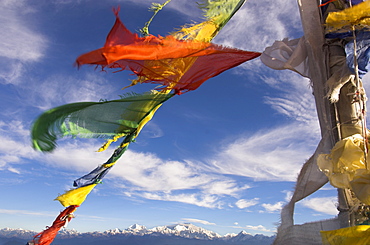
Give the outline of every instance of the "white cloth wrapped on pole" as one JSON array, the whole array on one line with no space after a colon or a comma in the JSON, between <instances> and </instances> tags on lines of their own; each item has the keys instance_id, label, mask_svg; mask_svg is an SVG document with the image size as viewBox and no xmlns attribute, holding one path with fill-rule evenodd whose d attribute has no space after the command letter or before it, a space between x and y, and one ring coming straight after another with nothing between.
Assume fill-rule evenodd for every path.
<instances>
[{"instance_id":1,"label":"white cloth wrapped on pole","mask_svg":"<svg viewBox=\"0 0 370 245\"><path fill-rule=\"evenodd\" d=\"M309 71L307 54L304 42L306 41L303 36L302 38L290 40L286 38L281 41L275 41L272 46L266 48L260 57L261 61L267 66L273 69L278 70L288 69L296 72L305 77L309 77Z\"/></svg>"}]
</instances>

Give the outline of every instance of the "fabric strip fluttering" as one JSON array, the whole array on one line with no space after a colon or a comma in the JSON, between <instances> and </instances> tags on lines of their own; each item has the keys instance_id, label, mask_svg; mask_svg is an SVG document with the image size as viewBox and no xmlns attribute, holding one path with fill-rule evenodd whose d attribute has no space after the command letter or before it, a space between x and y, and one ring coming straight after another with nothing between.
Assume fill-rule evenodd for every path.
<instances>
[{"instance_id":1,"label":"fabric strip fluttering","mask_svg":"<svg viewBox=\"0 0 370 245\"><path fill-rule=\"evenodd\" d=\"M124 139L106 162L73 182L74 189L69 190L56 198L66 209L57 218L51 227L38 234L30 244L41 245L47 245L52 242L58 231L62 227L72 218L72 212L86 200L88 195L102 180L112 168L160 107L165 102L176 94L197 89L205 81L219 74L248 60L258 57L260 53L219 46L210 42L243 4L246 0L203 0L199 4L207 20L198 24L187 25L172 34L165 37L149 35L142 37L130 32L123 24L118 16L118 10L115 10L116 20L114 25L109 33L104 47L90 52L77 58L76 63L79 67L85 64L96 65L106 69L131 70L137 77L131 85L139 83L150 83L162 85L162 88L142 94L132 94L118 100L95 102L81 102L64 105L45 112L34 122L32 129L33 148L45 152L50 152L55 149L57 140L64 137L97 138L108 139L98 151L103 151L112 143L122 138Z\"/></svg>"}]
</instances>

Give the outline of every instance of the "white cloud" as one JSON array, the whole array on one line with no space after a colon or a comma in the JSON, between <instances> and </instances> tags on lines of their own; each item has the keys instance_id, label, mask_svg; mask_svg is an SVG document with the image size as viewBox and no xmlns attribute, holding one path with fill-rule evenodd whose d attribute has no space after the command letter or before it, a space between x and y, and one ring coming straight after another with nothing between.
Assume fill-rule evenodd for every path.
<instances>
[{"instance_id":1,"label":"white cloud","mask_svg":"<svg viewBox=\"0 0 370 245\"><path fill-rule=\"evenodd\" d=\"M15 61L13 61L7 58L3 58L1 59L0 60L0 65L2 68L0 74L0 83L9 84L17 84L22 75L22 73L24 66L21 62Z\"/></svg>"},{"instance_id":2,"label":"white cloud","mask_svg":"<svg viewBox=\"0 0 370 245\"><path fill-rule=\"evenodd\" d=\"M186 203L194 203L199 206L203 205L200 199L205 200L206 206L217 206L215 203L211 205L209 201L218 201L213 197L228 196L236 197L244 190L250 188L248 185L239 186L235 180L225 177L213 174L207 174L200 169L193 163L189 161L180 162L178 161L167 161L160 159L153 154L138 153L133 151L127 151L120 161L120 164L116 164L114 172L110 175L117 177L134 185L130 190L141 191L163 192L164 194L157 194L149 196L145 195L151 199L158 198L158 200L169 200L173 197L170 197L172 191L181 190L191 190L197 193L181 196L174 195L174 200L184 198Z\"/></svg>"},{"instance_id":3,"label":"white cloud","mask_svg":"<svg viewBox=\"0 0 370 245\"><path fill-rule=\"evenodd\" d=\"M24 62L32 62L39 61L44 55L48 42L46 37L34 30L32 23L36 15L34 9L28 6L28 2L23 0L17 1L8 1L4 0L0 2L0 21L2 24L0 27L0 56L1 60L0 64L2 68L0 74L0 83L18 83L24 69Z\"/></svg>"},{"instance_id":4,"label":"white cloud","mask_svg":"<svg viewBox=\"0 0 370 245\"><path fill-rule=\"evenodd\" d=\"M193 163L189 161L168 161L158 158L155 154L137 152L128 150L116 165L107 178L113 179L117 187L132 196L139 196L147 199L182 202L204 207L215 208L219 208L223 204L219 200L221 196L229 196L236 197L240 195L242 191L250 188L247 184L239 185L236 181L231 178L203 172ZM1 170L5 170L20 174L21 170L14 165L35 160L48 166L69 171L77 171L85 174L106 161L112 153L112 148L100 153L96 152L100 145L101 140L88 139L80 140L68 138L59 140L59 145L52 153L44 154L36 151L32 149L29 138L29 132L20 121L12 121L8 123L0 121L0 139L3 143L0 147L1 160L0 162ZM190 191L190 194L183 194L173 193L177 190L186 191Z\"/></svg>"},{"instance_id":5,"label":"white cloud","mask_svg":"<svg viewBox=\"0 0 370 245\"><path fill-rule=\"evenodd\" d=\"M320 138L320 134L314 98L308 80L291 71L275 71L266 67L259 60L254 62L252 66L241 66L247 70L253 68L253 74L257 76L275 91L268 95L264 95L265 103L269 105L279 114L288 118L290 123L283 125L278 125L274 128L265 129L252 134L245 133L233 142L225 145L225 149L216 156L210 157L207 161L209 168L218 173L239 175L253 178L257 180L278 181L295 181L302 165L313 152ZM214 42L247 50L262 51L276 40L280 40L286 37L293 38L300 38L301 28L299 21L299 12L296 3L291 3L281 0L276 1L272 4L266 0L256 2L248 1L245 5L231 20L216 38ZM292 37L293 33L300 36ZM244 72L241 68L237 72Z\"/></svg>"},{"instance_id":6,"label":"white cloud","mask_svg":"<svg viewBox=\"0 0 370 245\"><path fill-rule=\"evenodd\" d=\"M296 2L287 4L285 0L277 0L272 3L267 0L261 0L257 2L247 1L244 5L233 17L229 22L222 30L214 40L215 43L247 50L259 51L263 51L265 47L272 44L274 40L279 40L289 36L293 33L300 31L299 13ZM189 1L172 1L166 6L164 11L170 9L178 11L193 20L196 18L200 21L199 17L201 12L193 2ZM134 3L149 7L153 1L150 0L127 0Z\"/></svg>"},{"instance_id":7,"label":"white cloud","mask_svg":"<svg viewBox=\"0 0 370 245\"><path fill-rule=\"evenodd\" d=\"M142 138L144 134L147 138L159 138L163 136L164 135L163 131L160 126L156 124L152 121L148 122L143 129L140 134ZM138 142L138 144L142 143L143 142Z\"/></svg>"},{"instance_id":8,"label":"white cloud","mask_svg":"<svg viewBox=\"0 0 370 245\"><path fill-rule=\"evenodd\" d=\"M42 211L42 212L37 211L23 210L2 209L1 209L0 208L0 213L4 214L15 215L23 215L40 216L54 217L56 216L55 212L46 212ZM78 216L79 218L95 220L96 221L100 221L107 220L107 218L106 217L102 217L89 215L78 214Z\"/></svg>"},{"instance_id":9,"label":"white cloud","mask_svg":"<svg viewBox=\"0 0 370 245\"><path fill-rule=\"evenodd\" d=\"M84 2L89 3L89 0L51 0L50 2L54 4L58 7L65 5L67 6L72 4L77 5L75 4L80 4Z\"/></svg>"},{"instance_id":10,"label":"white cloud","mask_svg":"<svg viewBox=\"0 0 370 245\"><path fill-rule=\"evenodd\" d=\"M15 215L20 214L25 215L42 216L48 216L53 217L56 215L46 212L38 212L26 210L16 210L4 209L0 209L0 213L7 214Z\"/></svg>"},{"instance_id":11,"label":"white cloud","mask_svg":"<svg viewBox=\"0 0 370 245\"><path fill-rule=\"evenodd\" d=\"M204 173L191 162L167 161L160 159L156 155L147 153L141 153L129 150L128 149L107 177L114 181L116 188L121 189L126 196L133 197L139 197L152 200L173 201L186 203L209 208L219 208L223 206L219 199L223 196L229 196L236 197L240 195L243 190L250 188L247 184L239 186L235 180L225 177L217 175ZM53 153L44 155L38 160L54 167L69 170L86 171L90 171L98 165L103 163L110 157L110 151L99 153L95 152L99 145L84 142L68 140L68 143L61 144ZM188 192L192 193L181 193L175 191Z\"/></svg>"},{"instance_id":12,"label":"white cloud","mask_svg":"<svg viewBox=\"0 0 370 245\"><path fill-rule=\"evenodd\" d=\"M249 230L264 232L276 232L276 230L267 229L265 226L261 225L257 225L253 226L254 225L239 226L237 222L233 223L237 226L232 226L233 228Z\"/></svg>"},{"instance_id":13,"label":"white cloud","mask_svg":"<svg viewBox=\"0 0 370 245\"><path fill-rule=\"evenodd\" d=\"M251 225L246 225L248 226L243 227L248 230L252 230L264 232L275 232L275 230L268 229L262 225L253 226Z\"/></svg>"},{"instance_id":14,"label":"white cloud","mask_svg":"<svg viewBox=\"0 0 370 245\"><path fill-rule=\"evenodd\" d=\"M122 164L116 165L113 175L125 179L139 188L149 191L166 191L197 188L198 187L212 182L216 177L199 172L198 168L190 162L168 161L160 159L153 154L138 153L131 151L127 151L124 157L119 161L124 163Z\"/></svg>"},{"instance_id":15,"label":"white cloud","mask_svg":"<svg viewBox=\"0 0 370 245\"><path fill-rule=\"evenodd\" d=\"M238 196L239 192L243 190L248 189L251 187L247 185L241 186L243 187L238 186L236 182L232 180L228 179L230 180L219 180L211 182L210 183L203 186L202 187L202 188L206 194L207 193L213 195L213 194L217 195L221 195Z\"/></svg>"},{"instance_id":16,"label":"white cloud","mask_svg":"<svg viewBox=\"0 0 370 245\"><path fill-rule=\"evenodd\" d=\"M266 209L264 210L269 213L280 212L280 211L282 208L284 204L284 202L278 202L274 204L261 204L262 207Z\"/></svg>"},{"instance_id":17,"label":"white cloud","mask_svg":"<svg viewBox=\"0 0 370 245\"><path fill-rule=\"evenodd\" d=\"M193 19L200 16L201 10L198 9L196 3L191 1L173 1L166 5L164 9L162 9L162 12L164 12L169 9L171 9L177 11L182 14L186 16L188 16L192 19ZM152 5L153 1L151 0L120 0L123 1L128 1L132 2L136 4L139 4L148 8ZM164 4L165 1L160 2Z\"/></svg>"},{"instance_id":18,"label":"white cloud","mask_svg":"<svg viewBox=\"0 0 370 245\"><path fill-rule=\"evenodd\" d=\"M182 221L183 222L197 223L205 225L216 225L215 223L211 223L211 222L203 220L191 218L183 218Z\"/></svg>"},{"instance_id":19,"label":"white cloud","mask_svg":"<svg viewBox=\"0 0 370 245\"><path fill-rule=\"evenodd\" d=\"M8 167L8 171L18 174L22 173L19 171L19 170L12 167Z\"/></svg>"},{"instance_id":20,"label":"white cloud","mask_svg":"<svg viewBox=\"0 0 370 245\"><path fill-rule=\"evenodd\" d=\"M215 39L215 43L218 43L247 50L263 52L264 48L272 44L274 40L280 40L299 30L300 26L299 19L299 13L296 2L288 3L284 0L271 1L265 0L261 0L259 1L247 1L245 5L238 12L223 29Z\"/></svg>"},{"instance_id":21,"label":"white cloud","mask_svg":"<svg viewBox=\"0 0 370 245\"><path fill-rule=\"evenodd\" d=\"M323 197L311 198L307 198L299 202L299 204L304 206L305 207L309 208L321 213L332 215L337 215L338 211L336 207L338 200L337 202L337 197L333 196L334 197Z\"/></svg>"},{"instance_id":22,"label":"white cloud","mask_svg":"<svg viewBox=\"0 0 370 245\"><path fill-rule=\"evenodd\" d=\"M234 179L214 174L206 174L199 167L199 163L195 164L189 161L166 161L151 153L140 153L128 150L116 165L107 178L115 177L115 181L124 191L132 196L139 196L145 199L181 202L209 208L219 208L223 206L220 197L225 196L238 197L242 191L251 187L247 185L238 185ZM19 171L8 164L19 162L21 158L34 159L57 168L85 172L90 171L107 160L111 154L110 150L100 153L94 152L101 146L91 139L83 141L69 139L61 140L61 145L52 154L40 154L34 151L30 146L25 144L28 133L21 124L15 122L7 124L3 122L0 126L1 132L13 132L12 137L21 137L22 140L16 140L8 136L1 134L2 140L8 143L0 145L0 151L6 160L5 164L15 171ZM251 144L246 143L242 144L236 142L235 147L243 147L235 150L233 145L228 147L233 153L225 151L233 156L227 162L231 161L239 167L244 163L233 160L240 154L243 159L243 150L252 147L251 152L256 151L252 146L256 143L267 143L269 138L274 138L274 134L257 137L253 135ZM241 199L235 204L239 209L258 204L258 198L250 200ZM191 194L184 194L173 193L177 190L191 190ZM285 175L274 170L267 170L273 172L277 179ZM248 175L244 168L238 169L238 173ZM287 159L287 155L282 149L281 158ZM259 167L269 169L275 166L263 165ZM274 162L271 156L269 163ZM254 168L253 172L260 172ZM13 154L4 155L9 152ZM275 150L274 155L279 151ZM268 157L265 152L264 157Z\"/></svg>"},{"instance_id":23,"label":"white cloud","mask_svg":"<svg viewBox=\"0 0 370 245\"><path fill-rule=\"evenodd\" d=\"M32 21L30 22L28 18L32 19L33 16L29 16L30 13L34 14L34 10L30 8L26 1L0 1L0 21L4 24L0 26L0 56L21 61L38 61L43 55L46 43L46 37L43 36L31 29L32 25Z\"/></svg>"},{"instance_id":24,"label":"white cloud","mask_svg":"<svg viewBox=\"0 0 370 245\"><path fill-rule=\"evenodd\" d=\"M154 200L169 201L180 202L195 205L200 207L213 208L219 208L220 204L216 201L218 201L218 197L210 195L196 194L188 194L184 193L180 194L162 193L147 192L145 193L138 194L141 196L147 199Z\"/></svg>"},{"instance_id":25,"label":"white cloud","mask_svg":"<svg viewBox=\"0 0 370 245\"><path fill-rule=\"evenodd\" d=\"M317 122L317 117L314 96L313 98L312 91L309 85L309 79L304 78L297 74L290 71L270 71L271 78L267 79L262 78L262 80L276 91L275 97L269 96L265 96L265 103L268 104L280 114L284 115L296 121L307 123ZM317 133L318 131L317 127L314 132Z\"/></svg>"},{"instance_id":26,"label":"white cloud","mask_svg":"<svg viewBox=\"0 0 370 245\"><path fill-rule=\"evenodd\" d=\"M227 149L214 158L209 160L209 164L216 172L251 177L257 180L280 180L295 181L302 164L313 153L320 136L314 99L308 80L291 71L275 71L266 67L259 60L248 66L241 66L247 70L253 68L254 74L258 73L262 81L275 90L274 96L270 95L264 95L265 103L271 106L279 114L289 118L291 123L270 129L262 130L252 135L246 134L226 146ZM276 1L272 4L266 0L256 2L248 1L245 5L231 20L216 38L214 42L247 50L262 51L276 40L280 40L286 37L295 38L301 36L292 37L292 33L301 33L297 3L289 4L282 0ZM273 11L278 8L281 11ZM258 6L266 6L261 8Z\"/></svg>"},{"instance_id":27,"label":"white cloud","mask_svg":"<svg viewBox=\"0 0 370 245\"><path fill-rule=\"evenodd\" d=\"M265 102L275 109L278 115L282 115L289 119L290 123L286 123L282 125L278 125L274 128L263 129L252 134L246 133L230 143L225 143L223 149L218 155L211 157L207 160L208 166L214 171L219 173L240 175L253 178L256 180L279 181L295 181L298 173L302 165L313 153L320 139L320 132L317 117L314 98L311 89L307 80L292 72L288 71L277 71L268 73L271 77L264 82L275 90L274 97L270 95L265 97Z\"/></svg>"},{"instance_id":28,"label":"white cloud","mask_svg":"<svg viewBox=\"0 0 370 245\"><path fill-rule=\"evenodd\" d=\"M293 195L293 191L284 191L282 192L286 194L286 196L284 200L287 202L289 202L291 199Z\"/></svg>"},{"instance_id":29,"label":"white cloud","mask_svg":"<svg viewBox=\"0 0 370 245\"><path fill-rule=\"evenodd\" d=\"M101 99L111 99L114 95L113 99L118 99L117 94L113 94L114 88L113 89L114 84L110 82L105 78L96 72L92 71L91 73L81 74L78 78L59 74L55 74L42 81L39 80L35 81L31 80L28 84L24 85L31 92L27 99L31 104L43 110L46 110L59 105L67 103L90 101L98 101Z\"/></svg>"},{"instance_id":30,"label":"white cloud","mask_svg":"<svg viewBox=\"0 0 370 245\"><path fill-rule=\"evenodd\" d=\"M51 153L43 154L37 160L51 166L61 169L83 171L88 171L92 170L99 165L106 162L110 156L111 152L109 151L99 153L97 151L99 148L101 146L91 139L87 142L83 142L76 140L68 139L68 143L61 144L56 150Z\"/></svg>"},{"instance_id":31,"label":"white cloud","mask_svg":"<svg viewBox=\"0 0 370 245\"><path fill-rule=\"evenodd\" d=\"M250 207L258 204L259 202L259 198L256 198L248 200L246 199L242 199L238 200L235 204L239 209L242 209Z\"/></svg>"},{"instance_id":32,"label":"white cloud","mask_svg":"<svg viewBox=\"0 0 370 245\"><path fill-rule=\"evenodd\" d=\"M14 173L20 173L20 170L13 167L12 164L21 164L23 163L22 159L29 159L37 156L38 154L31 148L30 143L28 136L29 135L28 131L20 121L15 120L8 123L8 124L3 121L0 121L0 142L2 142L0 145L0 170L5 170L5 169Z\"/></svg>"},{"instance_id":33,"label":"white cloud","mask_svg":"<svg viewBox=\"0 0 370 245\"><path fill-rule=\"evenodd\" d=\"M260 131L250 136L246 135L225 146L221 152L208 161L208 167L216 172L224 174L230 174L250 177L256 180L279 181L295 181L298 173L305 160L311 155L318 140L311 132L314 127L304 124L292 123L288 125L266 130Z\"/></svg>"}]
</instances>

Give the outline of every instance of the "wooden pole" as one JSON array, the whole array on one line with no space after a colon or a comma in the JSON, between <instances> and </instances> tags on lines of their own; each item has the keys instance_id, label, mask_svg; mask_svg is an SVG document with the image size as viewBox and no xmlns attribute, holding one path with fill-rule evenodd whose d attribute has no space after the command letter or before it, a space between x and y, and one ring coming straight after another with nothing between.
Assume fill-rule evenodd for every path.
<instances>
[{"instance_id":1,"label":"wooden pole","mask_svg":"<svg viewBox=\"0 0 370 245\"><path fill-rule=\"evenodd\" d=\"M310 74L319 122L322 137L329 137L331 144L327 146L331 149L339 139L340 133L337 126L335 108L326 97L327 92L325 84L329 77L330 73L328 62L329 58L329 51L325 41L322 16L319 7L320 2L317 0L297 0L300 11L302 25L306 42L306 47L308 55L308 59ZM338 189L338 207L339 213L338 217L340 221L340 227L347 227L354 224L349 221L354 219L350 217L351 201L351 197L349 192L342 189Z\"/></svg>"}]
</instances>

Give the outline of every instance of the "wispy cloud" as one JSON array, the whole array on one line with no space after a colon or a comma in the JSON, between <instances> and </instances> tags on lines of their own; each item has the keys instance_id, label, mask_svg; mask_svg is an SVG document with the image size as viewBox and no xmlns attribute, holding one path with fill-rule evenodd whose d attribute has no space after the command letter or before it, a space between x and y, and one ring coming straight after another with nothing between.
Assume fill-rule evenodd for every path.
<instances>
[{"instance_id":1,"label":"wispy cloud","mask_svg":"<svg viewBox=\"0 0 370 245\"><path fill-rule=\"evenodd\" d=\"M20 170L17 169L13 167L8 167L8 171L18 174L22 173L20 171Z\"/></svg>"},{"instance_id":2,"label":"wispy cloud","mask_svg":"<svg viewBox=\"0 0 370 245\"><path fill-rule=\"evenodd\" d=\"M248 230L250 230L262 232L276 232L276 230L273 230L269 229L262 225L254 225L256 226L251 225L241 226L237 225L235 226L231 226L234 228Z\"/></svg>"},{"instance_id":3,"label":"wispy cloud","mask_svg":"<svg viewBox=\"0 0 370 245\"><path fill-rule=\"evenodd\" d=\"M273 41L282 39L300 31L300 22L296 21L299 19L299 13L297 3L288 3L283 0L277 0L272 3L267 0L261 0L257 2L253 1L247 1L245 5L238 11L215 39L214 42L216 43L243 49L257 51L263 51L266 46L271 45ZM193 2L187 1L173 1L166 6L166 9L175 10L183 14L191 19L197 18L198 20L201 12ZM131 0L127 0L134 3L149 7L153 1L150 0L141 0L137 1ZM289 23L289 28L287 28L287 23ZM279 12L275 10L279 8Z\"/></svg>"},{"instance_id":4,"label":"wispy cloud","mask_svg":"<svg viewBox=\"0 0 370 245\"><path fill-rule=\"evenodd\" d=\"M41 211L43 212L27 210L22 210L4 209L0 209L0 213L4 214L15 215L24 215L48 217L56 217L56 216L55 212L47 212ZM78 214L78 217L81 218L90 220L101 221L107 220L108 218L104 217L95 216L89 215ZM113 218L109 218L111 220Z\"/></svg>"},{"instance_id":5,"label":"wispy cloud","mask_svg":"<svg viewBox=\"0 0 370 245\"><path fill-rule=\"evenodd\" d=\"M304 124L292 123L288 125L262 131L250 136L246 135L225 146L223 150L216 156L208 161L208 167L218 173L238 175L254 178L256 180L279 181L294 181L303 163L312 153L318 139L312 135L312 126Z\"/></svg>"},{"instance_id":6,"label":"wispy cloud","mask_svg":"<svg viewBox=\"0 0 370 245\"><path fill-rule=\"evenodd\" d=\"M227 179L223 180L216 180L206 184L200 188L206 193L213 195L226 195L236 197L239 195L241 191L251 188L249 185L245 185L239 186L234 180L230 179Z\"/></svg>"},{"instance_id":7,"label":"wispy cloud","mask_svg":"<svg viewBox=\"0 0 370 245\"><path fill-rule=\"evenodd\" d=\"M198 193L196 194L188 194L184 193L180 194L162 193L147 192L145 193L140 193L139 195L147 199L154 200L168 201L179 202L195 205L200 207L213 208L219 208L220 206L218 202L218 197L213 195L206 195Z\"/></svg>"},{"instance_id":8,"label":"wispy cloud","mask_svg":"<svg viewBox=\"0 0 370 245\"><path fill-rule=\"evenodd\" d=\"M282 192L286 194L284 201L285 200L287 202L289 202L291 199L293 195L293 191L289 191L286 190Z\"/></svg>"},{"instance_id":9,"label":"wispy cloud","mask_svg":"<svg viewBox=\"0 0 370 245\"><path fill-rule=\"evenodd\" d=\"M160 159L154 154L137 152L129 150L127 152L108 177L114 179L117 186L130 195L139 196L146 199L155 200L182 202L204 207L217 208L222 206L220 198L225 196L234 197L240 196L242 191L251 187L245 183L241 184L231 178L211 173L205 173L191 161L171 161ZM86 173L90 171L100 164L104 163L110 156L111 152L108 150L101 153L95 152L99 147L98 140L82 140L66 139L58 141L59 145L53 153L49 154L44 154L34 151L30 144L28 131L20 121L14 121L10 123L0 122L0 138L4 144L0 144L0 153L2 157L0 163L0 170L7 170L18 174L22 172L15 165L21 162L35 160L42 164L58 169L68 171L78 171L82 173ZM191 191L191 193L183 194L173 193L178 190L185 191Z\"/></svg>"},{"instance_id":10,"label":"wispy cloud","mask_svg":"<svg viewBox=\"0 0 370 245\"><path fill-rule=\"evenodd\" d=\"M197 223L205 225L215 225L217 224L207 221L198 219L190 218L184 218L180 221L182 222Z\"/></svg>"},{"instance_id":11,"label":"wispy cloud","mask_svg":"<svg viewBox=\"0 0 370 245\"><path fill-rule=\"evenodd\" d=\"M333 196L331 197L321 197L311 198L307 198L299 202L299 204L304 206L305 207L309 208L321 213L332 215L337 215L338 211L336 207L337 205L337 197Z\"/></svg>"},{"instance_id":12,"label":"wispy cloud","mask_svg":"<svg viewBox=\"0 0 370 245\"><path fill-rule=\"evenodd\" d=\"M267 204L265 203L260 205L266 210L264 211L260 211L263 212L273 213L276 212L280 212L284 204L284 202L280 202L282 201L278 202L274 204Z\"/></svg>"},{"instance_id":13,"label":"wispy cloud","mask_svg":"<svg viewBox=\"0 0 370 245\"><path fill-rule=\"evenodd\" d=\"M33 19L35 19L35 10L27 4L27 1L21 1L0 1L0 20L2 24L0 27L0 55L2 68L0 74L0 83L18 83L22 73L24 62L32 62L39 61L44 55L48 42L46 37L32 28Z\"/></svg>"},{"instance_id":14,"label":"wispy cloud","mask_svg":"<svg viewBox=\"0 0 370 245\"><path fill-rule=\"evenodd\" d=\"M222 196L238 197L242 191L251 188L245 184L240 185L233 179L218 174L232 174L253 177L257 179L290 180L295 178L294 171L298 171L301 161L295 160L297 152L302 152L307 146L307 137L298 130L294 131L291 127L285 127L267 133L263 132L246 139L240 139L227 147L216 159L222 168L212 163L213 172L205 173L200 163L194 163L190 161L168 161L158 158L155 154L127 151L121 160L122 164L118 164L108 177L116 177L116 182L124 184L124 191L132 195L153 200L174 201L187 203L205 207L215 208L223 206L221 201ZM89 171L109 158L110 152L95 153L99 146L94 141L62 140L60 145L53 154L39 155L27 146L9 137L10 141L6 144L7 148L2 149L3 154L12 149L22 149L12 153L13 161L19 161L19 157L34 159L57 168L78 171ZM288 141L292 137L283 132L295 133L303 137L302 143L292 146L286 146L281 142ZM239 208L254 204L258 199L246 200L242 199L236 204ZM178 194L173 192L177 190L192 190L192 194ZM18 127L20 135L25 133L22 127ZM268 141L272 145L266 145ZM264 152L263 148L269 149ZM7 124L3 123L3 128ZM7 164L12 163L7 160ZM260 149L261 145L265 147Z\"/></svg>"},{"instance_id":15,"label":"wispy cloud","mask_svg":"<svg viewBox=\"0 0 370 245\"><path fill-rule=\"evenodd\" d=\"M252 226L253 225L248 225L244 227L244 229L249 230L259 231L264 232L275 232L275 230L268 229L262 225Z\"/></svg>"},{"instance_id":16,"label":"wispy cloud","mask_svg":"<svg viewBox=\"0 0 370 245\"><path fill-rule=\"evenodd\" d=\"M7 214L16 215L20 214L21 215L25 215L42 216L49 216L53 217L56 215L51 213L45 212L38 212L26 210L16 210L4 209L0 209L0 213Z\"/></svg>"},{"instance_id":17,"label":"wispy cloud","mask_svg":"<svg viewBox=\"0 0 370 245\"><path fill-rule=\"evenodd\" d=\"M219 35L215 38L215 42L218 43L233 47L262 52L266 47L272 44L274 40L280 40L286 37L288 37L300 30L300 23L296 21L299 19L299 14L296 2L289 2L282 0L271 2L267 0L261 0L259 1L247 1L243 7L230 21L224 28ZM287 24L287 23L289 23L289 29Z\"/></svg>"},{"instance_id":18,"label":"wispy cloud","mask_svg":"<svg viewBox=\"0 0 370 245\"><path fill-rule=\"evenodd\" d=\"M29 83L22 87L25 88L30 92L26 99L34 106L42 110L46 110L59 105L68 103L90 101L98 101L101 99L112 99L110 98L118 99L117 94L113 93L114 89L112 83L95 71L90 73L83 73L76 77L68 76L61 74L53 74L43 80L29 80Z\"/></svg>"},{"instance_id":19,"label":"wispy cloud","mask_svg":"<svg viewBox=\"0 0 370 245\"><path fill-rule=\"evenodd\" d=\"M244 209L258 204L259 202L259 198L255 198L253 199L248 200L246 199L242 199L238 200L235 204L239 209Z\"/></svg>"},{"instance_id":20,"label":"wispy cloud","mask_svg":"<svg viewBox=\"0 0 370 245\"><path fill-rule=\"evenodd\" d=\"M140 189L155 191L166 191L195 188L202 185L208 184L215 180L215 176L205 174L199 171L197 167L192 162L168 161L163 160L152 154L129 151L125 153L125 157L122 161L126 163L117 166L113 174L114 176L122 178L128 181L136 186Z\"/></svg>"},{"instance_id":21,"label":"wispy cloud","mask_svg":"<svg viewBox=\"0 0 370 245\"><path fill-rule=\"evenodd\" d=\"M166 5L166 6L164 11L168 9L174 10L184 15L184 16L188 16L192 19L196 18L194 17L199 17L201 10L197 8L197 4L195 2L187 1L173 1ZM121 1L129 1L136 4L139 4L148 8L150 7L153 2L152 0L118 0Z\"/></svg>"},{"instance_id":22,"label":"wispy cloud","mask_svg":"<svg viewBox=\"0 0 370 245\"><path fill-rule=\"evenodd\" d=\"M47 38L34 30L32 30L32 22L28 22L28 18L32 19L34 13L35 15L35 10L27 4L27 1L21 1L14 2L12 1L0 1L0 19L3 24L0 28L1 35L0 36L0 56L21 61L38 61L43 55Z\"/></svg>"},{"instance_id":23,"label":"wispy cloud","mask_svg":"<svg viewBox=\"0 0 370 245\"><path fill-rule=\"evenodd\" d=\"M146 124L141 133L140 134L142 138L144 134L147 138L159 138L163 136L164 134L164 133L161 127L157 124L156 124L152 121L147 124ZM141 143L140 141L139 145Z\"/></svg>"},{"instance_id":24,"label":"wispy cloud","mask_svg":"<svg viewBox=\"0 0 370 245\"><path fill-rule=\"evenodd\" d=\"M266 79L262 77L262 81L263 81L276 91L275 96L269 95L264 96L265 99L265 103L269 105L279 113L288 117L295 121L306 123L310 124L317 121L317 117L315 103L311 88L308 79L304 78L297 74L290 71L269 71L270 78ZM318 127L316 127L312 133L318 133Z\"/></svg>"},{"instance_id":25,"label":"wispy cloud","mask_svg":"<svg viewBox=\"0 0 370 245\"><path fill-rule=\"evenodd\" d=\"M20 170L10 164L21 164L23 159L29 159L35 157L37 154L31 147L29 143L28 131L20 121L15 120L8 123L0 120L0 141L2 142L0 145L0 171L5 169L14 173L20 173Z\"/></svg>"},{"instance_id":26,"label":"wispy cloud","mask_svg":"<svg viewBox=\"0 0 370 245\"><path fill-rule=\"evenodd\" d=\"M224 205L220 200L224 196L237 197L251 186L244 184L239 184L231 178L226 177L210 173L204 173L195 165L189 161L167 161L159 158L154 154L137 152L129 150L111 172L107 178L114 180L115 186L120 189L126 196L138 197L151 200L156 200L180 202L191 204L203 207L215 208L219 208ZM86 143L68 141L57 148L53 154L44 155L37 160L58 169L84 171L89 171L109 158L109 152L98 153L94 152L99 146ZM185 192L179 194L178 191Z\"/></svg>"},{"instance_id":27,"label":"wispy cloud","mask_svg":"<svg viewBox=\"0 0 370 245\"><path fill-rule=\"evenodd\" d=\"M66 170L85 171L89 171L93 169L99 165L105 163L110 156L110 152L104 152L100 153L96 152L100 145L93 141L95 140L89 140L89 142L83 142L76 140L68 139L68 143L64 143L59 147L51 154L44 154L37 160L47 165L52 167Z\"/></svg>"},{"instance_id":28,"label":"wispy cloud","mask_svg":"<svg viewBox=\"0 0 370 245\"><path fill-rule=\"evenodd\" d=\"M256 180L279 181L295 181L298 173L302 165L313 152L320 138L319 128L318 124L314 98L308 80L290 71L275 71L264 66L258 59L252 66L242 66L247 75L257 76L268 86L271 93L262 95L266 104L270 105L276 112L276 114L286 117L290 122L271 128L264 129L252 134L247 132L239 137L235 141L225 145L224 149L217 156L209 157L206 161L211 170L218 173L246 176ZM215 42L248 50L262 51L268 46L272 45L274 40L280 40L286 37L296 38L300 36L292 37L292 33L300 33L300 23L296 21L299 17L296 3L289 3L279 0L272 3L263 0L258 2L249 1L233 18L216 38ZM239 67L238 72L243 75L243 70ZM280 11L274 11L277 7Z\"/></svg>"}]
</instances>

